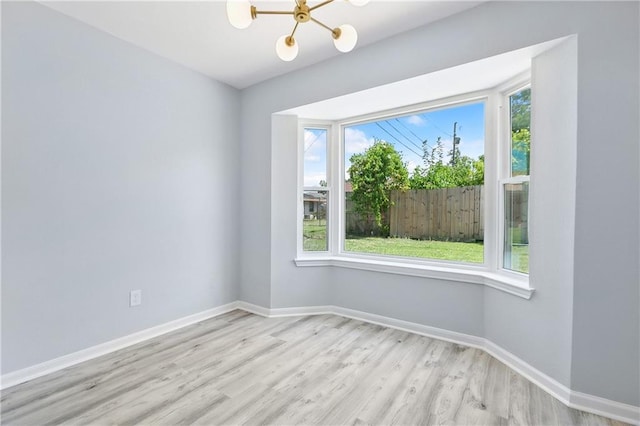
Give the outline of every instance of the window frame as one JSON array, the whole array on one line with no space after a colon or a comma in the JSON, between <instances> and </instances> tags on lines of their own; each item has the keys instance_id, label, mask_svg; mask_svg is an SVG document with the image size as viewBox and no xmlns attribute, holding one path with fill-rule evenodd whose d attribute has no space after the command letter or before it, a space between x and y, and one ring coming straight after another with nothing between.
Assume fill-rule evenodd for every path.
<instances>
[{"instance_id":1,"label":"window frame","mask_svg":"<svg viewBox=\"0 0 640 426\"><path fill-rule=\"evenodd\" d=\"M317 120L306 120L299 121L298 128L297 181L298 179L297 191L298 195L297 212L297 258L302 258L311 255L316 256L320 255L328 256L331 252L332 245L331 218L330 211L332 204L332 187L334 174L331 171L331 157L333 148L332 137L333 125L327 121ZM304 195L305 191L309 191L326 192L327 207L325 212L326 222L327 250L321 251L305 251L303 241L304 213ZM306 129L326 131L326 187L319 186L304 186L304 133Z\"/></svg>"},{"instance_id":2,"label":"window frame","mask_svg":"<svg viewBox=\"0 0 640 426\"><path fill-rule=\"evenodd\" d=\"M300 267L331 266L470 283L482 284L529 300L535 290L529 286L529 275L503 269L503 215L501 193L505 152L505 144L509 147L508 155L510 162L511 146L510 132L506 133L509 139L505 141L503 110L503 99L507 89L531 86L530 73L494 89L467 93L431 101L333 121L299 119L298 192L300 200L305 189L303 171L304 129L309 128L331 129L327 131L327 187L321 190L328 190L327 227L328 251L322 252L303 251L302 216L300 209L303 202L298 202L298 229L296 265ZM344 186L345 164L344 128L353 125L382 120L388 118L444 109L479 102L484 102L485 120L485 158L484 263L477 264L442 260L370 254L344 251L345 207L345 190Z\"/></svg>"},{"instance_id":3,"label":"window frame","mask_svg":"<svg viewBox=\"0 0 640 426\"><path fill-rule=\"evenodd\" d=\"M504 187L508 184L517 184L527 182L531 189L531 168L528 175L522 175L512 176L511 164L512 160L512 143L510 97L511 96L527 88L531 88L531 77L529 73L518 77L501 86L498 90L500 98L500 105L499 109L500 119L500 135L498 139L501 146L500 153L499 174L497 191L498 197L498 216L497 220L498 228L497 245L498 243L497 267L501 272L520 280L529 280L529 274L505 268L504 263L505 243L504 245L505 233L505 204ZM530 203L528 203L528 218L530 218ZM533 146L533 132L531 138L531 146Z\"/></svg>"},{"instance_id":4,"label":"window frame","mask_svg":"<svg viewBox=\"0 0 640 426\"><path fill-rule=\"evenodd\" d=\"M489 124L487 113L487 106L491 93L487 91L481 91L437 100L365 115L353 117L334 122L339 134L338 138L339 144L339 173L338 178L346 177L344 131L346 127L370 123L390 118L399 118L410 115L436 111L467 105L479 103L484 103L485 142L492 129L486 129ZM392 260L410 263L457 266L469 267L485 266L488 253L486 247L483 248L483 263L470 263L457 261L376 254L355 252L345 250L345 218L344 214L346 207L344 185L341 185L338 196L339 209L340 213L338 255L358 258L363 257L370 259ZM485 165L487 160L485 155Z\"/></svg>"}]
</instances>

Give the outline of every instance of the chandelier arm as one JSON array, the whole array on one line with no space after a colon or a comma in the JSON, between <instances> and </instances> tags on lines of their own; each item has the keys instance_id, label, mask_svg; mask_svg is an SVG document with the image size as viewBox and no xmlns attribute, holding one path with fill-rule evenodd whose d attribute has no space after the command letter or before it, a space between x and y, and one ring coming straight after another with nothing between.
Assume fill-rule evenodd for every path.
<instances>
[{"instance_id":1,"label":"chandelier arm","mask_svg":"<svg viewBox=\"0 0 640 426\"><path fill-rule=\"evenodd\" d=\"M328 4L333 2L335 0L327 0L314 6L309 9L309 11L312 11Z\"/></svg>"},{"instance_id":2,"label":"chandelier arm","mask_svg":"<svg viewBox=\"0 0 640 426\"><path fill-rule=\"evenodd\" d=\"M292 15L295 13L292 11L265 11L255 10L255 15L261 15L259 14L270 15Z\"/></svg>"},{"instance_id":3,"label":"chandelier arm","mask_svg":"<svg viewBox=\"0 0 640 426\"><path fill-rule=\"evenodd\" d=\"M292 31L290 36L288 37L292 39L298 27L299 23L300 22L296 22L296 23Z\"/></svg>"},{"instance_id":4,"label":"chandelier arm","mask_svg":"<svg viewBox=\"0 0 640 426\"><path fill-rule=\"evenodd\" d=\"M339 37L340 33L339 29L333 29L314 18L310 16L310 20L314 22L324 28L330 31L334 37L335 38Z\"/></svg>"}]
</instances>

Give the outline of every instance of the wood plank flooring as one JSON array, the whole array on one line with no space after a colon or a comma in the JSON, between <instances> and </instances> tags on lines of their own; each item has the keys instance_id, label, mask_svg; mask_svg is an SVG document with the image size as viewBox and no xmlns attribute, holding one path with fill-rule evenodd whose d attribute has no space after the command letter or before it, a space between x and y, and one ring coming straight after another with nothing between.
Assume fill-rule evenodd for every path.
<instances>
[{"instance_id":1,"label":"wood plank flooring","mask_svg":"<svg viewBox=\"0 0 640 426\"><path fill-rule=\"evenodd\" d=\"M399 425L447 424L452 425L612 425L620 423L598 416L570 409L483 351L333 315L275 318L269 319L238 310L8 389L1 393L2 424L29 425L72 424L139 424L160 425L195 424L362 425L366 424Z\"/></svg>"}]
</instances>

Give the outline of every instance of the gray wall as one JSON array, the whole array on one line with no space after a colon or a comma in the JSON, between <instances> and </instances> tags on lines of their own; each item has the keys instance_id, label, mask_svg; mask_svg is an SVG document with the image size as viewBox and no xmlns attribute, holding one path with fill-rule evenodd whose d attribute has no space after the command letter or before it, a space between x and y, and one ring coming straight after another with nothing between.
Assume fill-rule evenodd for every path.
<instances>
[{"instance_id":1,"label":"gray wall","mask_svg":"<svg viewBox=\"0 0 640 426\"><path fill-rule=\"evenodd\" d=\"M2 373L6 373L238 299L239 220L238 184L240 94L235 90L34 3L2 3L2 267ZM143 289L143 305L129 309L128 290Z\"/></svg>"},{"instance_id":2,"label":"gray wall","mask_svg":"<svg viewBox=\"0 0 640 426\"><path fill-rule=\"evenodd\" d=\"M270 253L272 253L271 262L271 307L327 305L331 303L329 286L326 285L331 279L329 268L315 268L310 269L293 267L293 260L296 256L297 242L296 234L297 212L297 202L301 202L296 185L291 185L290 167L296 170L298 154L298 118L293 115L274 115L272 125L272 145L271 160L273 164L282 164L283 167L274 167L271 171L272 196L277 196L280 205L276 207L277 212L271 215L271 229L272 235Z\"/></svg>"},{"instance_id":3,"label":"gray wall","mask_svg":"<svg viewBox=\"0 0 640 426\"><path fill-rule=\"evenodd\" d=\"M243 120L252 125L242 128L242 153L255 155L243 165L241 211L243 224L241 298L261 305L277 307L330 303L466 333L489 336L506 349L573 389L631 404L640 405L638 366L640 339L638 315L638 157L638 3L629 2L490 2L452 17L252 87L242 91ZM295 209L296 168L290 145L282 145L280 134L269 143L273 113L464 63L572 34L578 34L577 126L576 199L572 206L562 203L560 220L575 210L575 241L558 240L563 244L550 254L569 253L568 266L539 252L537 269L552 265L531 302L478 286L336 268L296 268L291 261L296 252L289 241L295 233L295 221L284 222ZM257 220L249 206L270 206L268 216ZM608 199L618 200L615 209L604 202ZM318 283L327 279L328 290Z\"/></svg>"},{"instance_id":4,"label":"gray wall","mask_svg":"<svg viewBox=\"0 0 640 426\"><path fill-rule=\"evenodd\" d=\"M615 7L616 13L609 22L610 29L581 34L579 41L579 64L578 79L579 95L576 221L572 377L572 387L587 393L607 396L614 400L640 405L640 271L639 267L640 233L639 195L640 115L639 96L640 90L639 35L640 2Z\"/></svg>"},{"instance_id":5,"label":"gray wall","mask_svg":"<svg viewBox=\"0 0 640 426\"><path fill-rule=\"evenodd\" d=\"M537 56L532 62L532 130L530 211L530 285L536 289L535 295L530 301L514 299L487 287L485 294L485 337L498 345L506 348L567 386L571 385L573 278L574 227L575 203L577 134L577 39L573 37L556 47Z\"/></svg>"},{"instance_id":6,"label":"gray wall","mask_svg":"<svg viewBox=\"0 0 640 426\"><path fill-rule=\"evenodd\" d=\"M270 196L270 159L271 155L270 144L271 136L270 125L271 115L263 113L262 101L256 91L249 92L241 91L241 116L246 124L240 127L242 168L238 168L241 176L240 206L248 210L240 212L240 220L243 224L240 230L240 298L245 301L263 306L270 306L271 300L270 280L271 266ZM255 132L256 128L266 133ZM251 121L247 120L246 117L251 117Z\"/></svg>"}]
</instances>

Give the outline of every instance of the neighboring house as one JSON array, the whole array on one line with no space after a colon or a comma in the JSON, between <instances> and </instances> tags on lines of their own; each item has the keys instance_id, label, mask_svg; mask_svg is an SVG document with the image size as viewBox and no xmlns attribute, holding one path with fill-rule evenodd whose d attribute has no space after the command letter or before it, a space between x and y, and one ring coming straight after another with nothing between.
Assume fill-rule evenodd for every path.
<instances>
[{"instance_id":1,"label":"neighboring house","mask_svg":"<svg viewBox=\"0 0 640 426\"><path fill-rule=\"evenodd\" d=\"M313 191L305 191L303 196L304 200L304 219L311 219L326 218L326 194L321 192ZM344 188L345 194L353 192L351 181L346 181Z\"/></svg>"},{"instance_id":2,"label":"neighboring house","mask_svg":"<svg viewBox=\"0 0 640 426\"><path fill-rule=\"evenodd\" d=\"M318 192L304 192L304 219L317 219L326 217L326 194Z\"/></svg>"}]
</instances>

